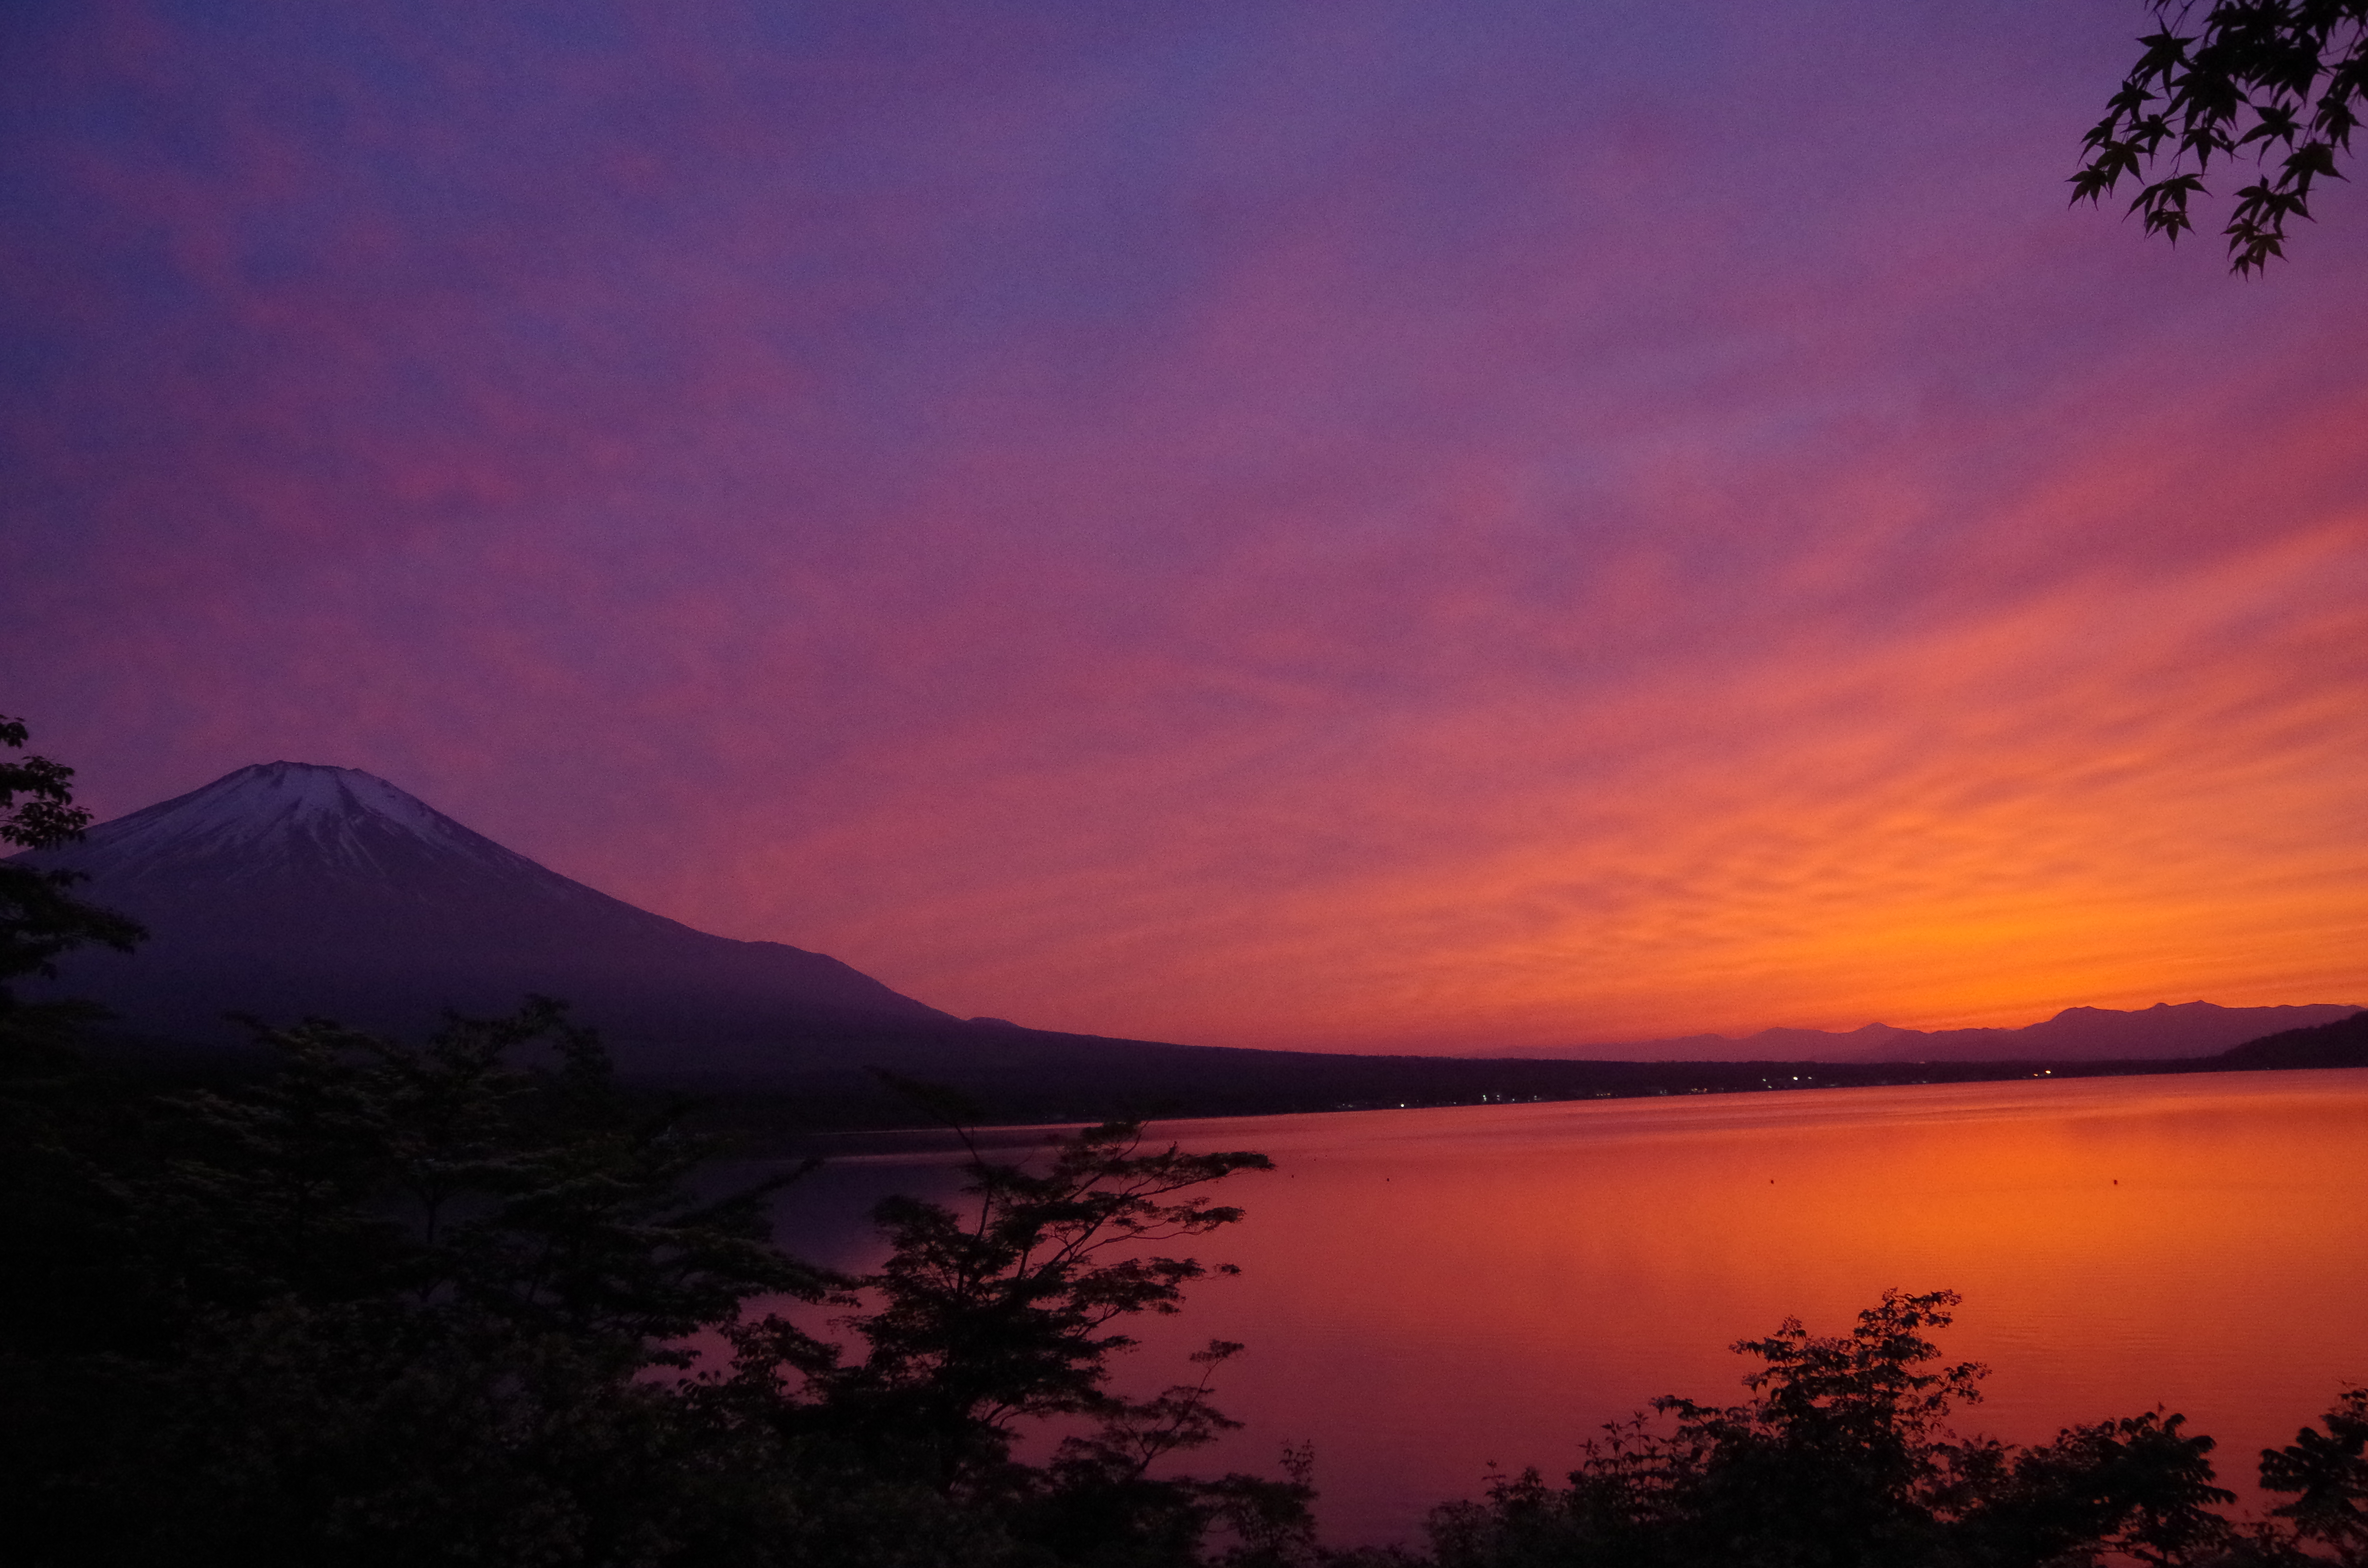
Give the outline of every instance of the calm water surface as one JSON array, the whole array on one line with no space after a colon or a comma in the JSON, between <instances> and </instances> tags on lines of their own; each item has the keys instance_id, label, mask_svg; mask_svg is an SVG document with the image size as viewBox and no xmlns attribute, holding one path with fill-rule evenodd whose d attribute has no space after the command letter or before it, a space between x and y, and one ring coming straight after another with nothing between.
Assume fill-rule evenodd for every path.
<instances>
[{"instance_id":1,"label":"calm water surface","mask_svg":"<svg viewBox=\"0 0 2368 1568\"><path fill-rule=\"evenodd\" d=\"M1987 1398L1956 1423L2016 1441L2044 1439L2065 1424L2166 1405L2220 1439L2222 1481L2246 1488L2259 1448L2286 1441L2348 1381L2368 1381L2368 1070L1907 1087L1170 1122L1153 1131L1193 1149L1260 1149L1279 1169L1233 1178L1223 1191L1249 1216L1196 1250L1204 1262L1236 1261L1245 1274L1200 1285L1182 1317L1150 1324L1120 1381L1143 1392L1185 1377L1184 1353L1213 1335L1250 1346L1226 1371L1219 1404L1248 1426L1189 1468L1276 1470L1280 1444L1312 1438L1327 1536L1341 1544L1411 1537L1432 1503L1477 1493L1489 1465L1565 1470L1588 1435L1665 1392L1726 1402L1747 1365L1725 1347L1798 1314L1815 1333L1840 1333L1886 1287L1954 1289L1965 1298L1942 1351L1990 1364ZM943 1154L907 1153L846 1157L784 1199L782 1240L825 1261L859 1268L877 1258L859 1215L888 1189L949 1194L956 1176Z\"/></svg>"}]
</instances>

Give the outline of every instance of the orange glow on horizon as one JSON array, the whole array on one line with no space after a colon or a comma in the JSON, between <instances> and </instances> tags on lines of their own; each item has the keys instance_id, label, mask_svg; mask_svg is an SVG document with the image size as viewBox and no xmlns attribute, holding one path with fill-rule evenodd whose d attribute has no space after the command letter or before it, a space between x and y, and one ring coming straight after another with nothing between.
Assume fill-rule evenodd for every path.
<instances>
[{"instance_id":1,"label":"orange glow on horizon","mask_svg":"<svg viewBox=\"0 0 2368 1568\"><path fill-rule=\"evenodd\" d=\"M923 994L1000 990L1000 959L970 933L991 927L1014 958L1030 935L1064 926L1062 969L1045 992L1070 998L1046 1024L1215 1043L1399 1050L1610 1041L1770 1027L2023 1025L2074 1005L2134 1007L2201 998L2229 1006L2351 1001L2368 994L2368 845L2351 701L2362 676L2356 602L2334 587L2356 570L2358 523L2239 557L2133 580L2100 575L1890 635L1880 647L1785 633L1749 667L1679 655L1607 698L1514 681L1453 712L1413 715L1384 745L1260 782L1248 838L1275 852L1265 867L1183 826L1128 855L1093 839L1126 820L1087 808L1068 823L1079 867L1037 867L1025 905L989 889L860 932L856 944L940 952ZM1178 773L1240 767L1234 758L1190 758ZM1488 760L1519 753L1525 767L1498 776ZM1043 787L1072 801L1087 791L1056 778ZM1253 881L1223 896L1207 884L1230 875ZM1309 839L1339 850L1308 866Z\"/></svg>"},{"instance_id":2,"label":"orange glow on horizon","mask_svg":"<svg viewBox=\"0 0 2368 1568\"><path fill-rule=\"evenodd\" d=\"M1444 52L1427 9L1341 7L826 6L795 27L741 5L712 30L649 17L563 29L483 6L469 22L365 0L366 25L322 29L298 8L125 0L28 33L8 176L23 230L0 386L12 599L0 623L9 703L108 816L274 757L364 767L558 871L706 931L820 950L947 1012L1084 1032L1254 1047L1464 1051L1799 1027L2022 1025L2071 1005L2368 1003L2368 206L2347 186L2271 275L2237 282L2211 244L2171 247L2062 198L2064 171L2129 41L2108 6L1642 6L1608 31L1587 7L1523 0L1459 21Z\"/></svg>"}]
</instances>

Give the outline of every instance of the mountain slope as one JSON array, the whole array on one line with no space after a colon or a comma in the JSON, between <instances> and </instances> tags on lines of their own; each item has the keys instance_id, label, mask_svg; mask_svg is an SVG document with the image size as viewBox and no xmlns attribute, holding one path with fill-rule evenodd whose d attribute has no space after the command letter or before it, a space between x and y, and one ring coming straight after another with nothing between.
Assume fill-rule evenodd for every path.
<instances>
[{"instance_id":1,"label":"mountain slope","mask_svg":"<svg viewBox=\"0 0 2368 1568\"><path fill-rule=\"evenodd\" d=\"M2229 1008L2197 1000L2180 1005L2158 1003L2146 1009L2125 1011L2083 1006L2066 1008L2049 1018L2020 1029L1972 1029L1932 1032L1918 1040L1896 1041L1866 1061L1968 1061L2014 1056L2029 1059L2075 1061L2180 1058L2209 1056L2269 1033L2336 1021L2357 1010L2353 1006L2331 1004Z\"/></svg>"},{"instance_id":2,"label":"mountain slope","mask_svg":"<svg viewBox=\"0 0 2368 1568\"><path fill-rule=\"evenodd\" d=\"M201 789L92 829L83 842L23 858L86 873L79 894L142 919L153 936L137 955L83 954L68 961L57 990L103 999L137 1035L198 1040L235 1038L220 1015L236 1009L284 1019L313 1013L405 1034L430 1024L441 1008L507 1012L529 990L568 997L633 1058L664 1060L670 1043L693 1042L711 1054L857 1028L964 1026L828 957L777 943L739 941L697 931L579 884L464 827L387 782L358 770L282 762L245 767Z\"/></svg>"},{"instance_id":3,"label":"mountain slope","mask_svg":"<svg viewBox=\"0 0 2368 1568\"><path fill-rule=\"evenodd\" d=\"M1872 1023L1849 1033L1775 1028L1740 1038L1707 1035L1619 1045L1516 1049L1504 1054L1530 1059L1650 1061L1803 1061L1877 1063L2154 1061L2206 1057L2268 1034L2339 1021L2360 1010L2355 1003L2227 1007L2199 1001L2129 1011L2075 1006L2031 1026L1923 1031Z\"/></svg>"},{"instance_id":4,"label":"mountain slope","mask_svg":"<svg viewBox=\"0 0 2368 1568\"><path fill-rule=\"evenodd\" d=\"M2368 1067L2368 1010L2342 1019L2311 1028L2292 1029L2243 1044L2223 1054L2221 1060L2231 1067L2241 1069L2293 1069Z\"/></svg>"},{"instance_id":5,"label":"mountain slope","mask_svg":"<svg viewBox=\"0 0 2368 1568\"><path fill-rule=\"evenodd\" d=\"M897 1126L916 1114L866 1071L883 1065L968 1094L989 1119L1072 1119L1113 1115L1210 1115L1888 1082L1953 1082L2001 1075L1975 1062L2148 1054L2187 1061L2076 1065L2076 1073L2321 1064L2356 1050L2357 1019L2340 1040L2305 1037L2298 1061L2202 1059L2195 1053L2352 1009L2161 1007L2128 1014L2076 1007L2032 1029L1922 1033L1873 1025L1849 1036L1775 1029L1737 1041L1709 1035L1643 1048L1595 1048L1577 1060L1349 1056L1177 1045L1031 1030L991 1020L962 1021L896 993L834 959L776 943L737 941L696 931L566 879L443 816L384 780L349 769L279 762L243 769L203 789L94 828L83 843L19 858L88 873L77 893L142 918L154 934L136 955L73 954L50 993L94 996L119 1010L126 1035L155 1042L234 1044L245 1035L221 1017L233 1009L284 1022L310 1014L415 1039L448 1006L481 1014L510 1011L529 991L563 996L604 1034L630 1079L727 1091L751 1126ZM1943 1062L1904 1071L1875 1056Z\"/></svg>"}]
</instances>

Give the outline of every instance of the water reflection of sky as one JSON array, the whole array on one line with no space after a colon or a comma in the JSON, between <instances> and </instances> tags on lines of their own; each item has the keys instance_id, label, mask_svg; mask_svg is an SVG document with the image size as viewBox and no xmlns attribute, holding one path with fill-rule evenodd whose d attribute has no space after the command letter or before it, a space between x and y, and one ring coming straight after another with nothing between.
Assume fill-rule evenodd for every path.
<instances>
[{"instance_id":1,"label":"water reflection of sky","mask_svg":"<svg viewBox=\"0 0 2368 1568\"><path fill-rule=\"evenodd\" d=\"M1816 1332L1838 1332L1885 1287L1956 1289L1966 1300L1943 1352L1990 1363L1989 1396L1959 1423L2014 1440L2044 1440L2061 1424L2168 1405L2219 1438L2223 1481L2248 1481L2255 1452L2317 1415L2344 1381L2368 1379L2368 1072L1969 1085L1183 1122L1154 1130L1191 1148L1253 1147L1275 1155L1277 1172L1236 1177L1226 1194L1249 1218L1197 1254L1242 1264L1242 1278L1205 1282L1181 1318L1149 1324L1121 1383L1149 1390L1179 1374L1184 1353L1213 1335L1251 1346L1227 1373L1223 1407L1249 1422L1209 1463L1269 1469L1282 1441L1314 1438L1328 1526L1344 1541L1408 1534L1429 1503L1473 1492L1488 1463L1560 1470L1591 1429L1665 1392L1724 1399L1746 1368L1724 1347L1798 1313ZM898 1151L872 1141L783 1194L782 1239L826 1264L860 1268L878 1254L861 1217L892 1190L951 1198L961 1175L942 1147Z\"/></svg>"}]
</instances>

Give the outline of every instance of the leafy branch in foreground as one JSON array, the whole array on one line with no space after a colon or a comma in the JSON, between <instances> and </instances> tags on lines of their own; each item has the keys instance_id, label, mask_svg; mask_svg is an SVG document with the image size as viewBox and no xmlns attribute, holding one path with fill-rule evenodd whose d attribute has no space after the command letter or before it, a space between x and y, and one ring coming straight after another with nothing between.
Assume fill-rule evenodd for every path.
<instances>
[{"instance_id":1,"label":"leafy branch in foreground","mask_svg":"<svg viewBox=\"0 0 2368 1568\"><path fill-rule=\"evenodd\" d=\"M1266 1155L1242 1151L1200 1153L1146 1144L1140 1123L1111 1122L1053 1141L1042 1164L988 1159L968 1137L962 1209L910 1197L888 1198L873 1212L888 1258L833 1299L846 1312L833 1322L853 1347L812 1336L774 1314L736 1326L731 1371L708 1382L713 1405L778 1433L817 1464L838 1466L852 1485L901 1485L973 1517L1003 1519L1017 1544L1055 1562L1200 1562L1203 1533L1221 1521L1233 1528L1235 1560L1280 1562L1315 1557L1304 1452L1287 1455L1288 1482L1234 1473L1213 1480L1154 1475L1159 1460L1205 1446L1236 1425L1212 1404L1214 1372L1243 1347L1219 1340L1191 1358L1200 1378L1140 1400L1110 1389L1112 1358L1136 1346L1127 1319L1178 1312L1187 1286L1210 1275L1238 1272L1168 1250L1240 1221L1242 1212L1201 1190L1239 1172L1272 1168ZM1047 1466L1019 1463L1014 1448L1030 1431L1056 1431L1067 1426ZM960 1131L961 1107L930 1100Z\"/></svg>"},{"instance_id":2,"label":"leafy branch in foreground","mask_svg":"<svg viewBox=\"0 0 2368 1568\"><path fill-rule=\"evenodd\" d=\"M753 1293L821 1295L828 1278L768 1244L770 1182L703 1197L690 1180L715 1146L614 1085L598 1039L541 998L506 1019L453 1019L425 1047L402 1045L319 1021L262 1034L277 1068L245 1086L171 1096L129 1095L105 1079L11 1133L15 1181L0 1196L0 1237L17 1263L0 1295L0 1499L16 1560L33 1564L500 1562L546 1563L692 1562L722 1537L747 1540L776 1478L763 1458L719 1445L648 1372L689 1358L677 1338L728 1316Z\"/></svg>"},{"instance_id":3,"label":"leafy branch in foreground","mask_svg":"<svg viewBox=\"0 0 2368 1568\"><path fill-rule=\"evenodd\" d=\"M131 918L78 900L68 891L84 879L76 872L0 860L0 1068L14 1068L12 1059L35 1043L52 1045L75 1024L105 1015L88 1003L23 1004L8 983L28 976L56 977L56 959L80 947L100 945L129 953L147 932ZM49 849L79 839L91 818L88 810L72 804L73 768L38 755L0 760L0 842L25 850ZM28 742L28 726L20 720L0 715L0 746L20 751Z\"/></svg>"},{"instance_id":4,"label":"leafy branch in foreground","mask_svg":"<svg viewBox=\"0 0 2368 1568\"><path fill-rule=\"evenodd\" d=\"M320 1020L257 1034L279 1060L277 1073L239 1093L199 1092L179 1099L176 1154L149 1203L198 1244L182 1249L212 1299L335 1301L385 1297L421 1312L448 1313L625 1346L655 1362L680 1362L683 1353L657 1346L728 1315L753 1291L818 1295L828 1278L771 1246L767 1207L772 1193L803 1174L793 1169L713 1199L694 1197L689 1185L720 1143L677 1130L678 1108L648 1105L619 1088L598 1035L567 1021L564 1004L535 996L516 1015L488 1020L452 1017L424 1046L413 1047Z\"/></svg>"},{"instance_id":5,"label":"leafy branch in foreground","mask_svg":"<svg viewBox=\"0 0 2368 1568\"><path fill-rule=\"evenodd\" d=\"M2290 220L2311 218L2310 202L2319 179L2341 179L2337 155L2349 155L2368 86L2368 0L2217 0L2190 31L2193 0L2148 0L2162 27L2140 40L2145 51L2083 142L2087 160L2071 179L2074 201L2100 202L2126 177L2143 182L2128 210L2143 214L2146 232L2175 240L2194 227L2188 209L2215 158L2233 163L2249 152L2261 176L2238 191L2226 233L2233 271L2254 274L2283 251ZM2142 169L2157 165L2161 176L2147 182Z\"/></svg>"},{"instance_id":6,"label":"leafy branch in foreground","mask_svg":"<svg viewBox=\"0 0 2368 1568\"><path fill-rule=\"evenodd\" d=\"M1943 1423L1954 1404L1975 1402L1985 1369L1973 1362L1941 1367L1928 1331L1948 1325L1955 1294L1890 1291L1846 1335L1816 1337L1790 1319L1771 1336L1734 1346L1763 1364L1744 1381L1754 1400L1724 1408L1670 1397L1588 1446L1565 1488L1549 1487L1535 1470L1494 1478L1485 1502L1449 1505L1434 1513L1429 1528L1438 1568L1521 1568L1550 1563L1631 1564L1642 1568L2074 1568L2109 1557L2156 1564L2292 1561L2260 1555L2213 1509L2234 1496L2213 1483L2212 1438L2186 1434L2181 1416L2157 1412L2066 1429L2049 1445L2018 1449L1986 1438L1958 1439Z\"/></svg>"},{"instance_id":7,"label":"leafy branch in foreground","mask_svg":"<svg viewBox=\"0 0 2368 1568\"><path fill-rule=\"evenodd\" d=\"M2292 1446L2262 1451L2260 1475L2263 1489L2278 1494L2298 1494L2294 1501L2271 1510L2275 1516L2289 1520L2300 1540L2327 1545L2337 1553L2336 1562L2347 1565L2368 1564L2368 1387L2347 1389L2324 1417L2325 1432L2305 1426Z\"/></svg>"}]
</instances>

